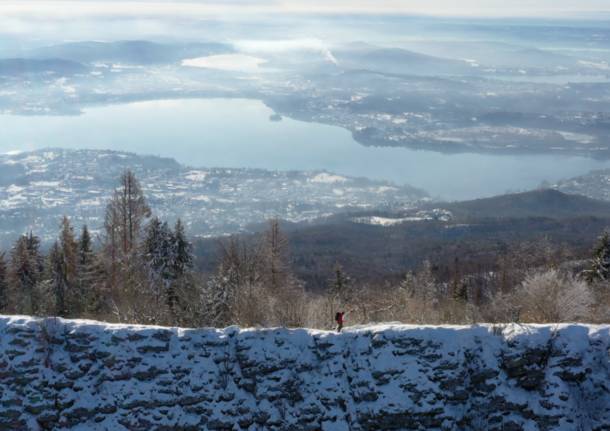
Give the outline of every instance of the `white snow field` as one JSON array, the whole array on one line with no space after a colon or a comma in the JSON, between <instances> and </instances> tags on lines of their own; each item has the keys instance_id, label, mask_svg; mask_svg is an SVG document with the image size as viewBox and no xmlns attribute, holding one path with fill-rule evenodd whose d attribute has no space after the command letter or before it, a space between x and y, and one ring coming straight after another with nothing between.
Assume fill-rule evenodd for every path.
<instances>
[{"instance_id":1,"label":"white snow field","mask_svg":"<svg viewBox=\"0 0 610 431\"><path fill-rule=\"evenodd\" d=\"M108 324L85 320L40 319L23 316L0 316L0 430L424 430L610 430L610 325L536 325L414 326L391 324L351 327L341 334L318 330L277 328L265 329L187 329Z\"/></svg>"}]
</instances>

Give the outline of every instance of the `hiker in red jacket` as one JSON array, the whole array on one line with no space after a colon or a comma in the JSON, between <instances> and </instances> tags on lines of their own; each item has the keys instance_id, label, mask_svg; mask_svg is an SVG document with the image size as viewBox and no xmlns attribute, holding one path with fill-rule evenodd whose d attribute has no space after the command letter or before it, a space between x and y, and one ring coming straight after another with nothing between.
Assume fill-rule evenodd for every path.
<instances>
[{"instance_id":1,"label":"hiker in red jacket","mask_svg":"<svg viewBox=\"0 0 610 431\"><path fill-rule=\"evenodd\" d=\"M345 312L337 312L335 315L335 320L337 324L337 332L340 333L343 327Z\"/></svg>"}]
</instances>

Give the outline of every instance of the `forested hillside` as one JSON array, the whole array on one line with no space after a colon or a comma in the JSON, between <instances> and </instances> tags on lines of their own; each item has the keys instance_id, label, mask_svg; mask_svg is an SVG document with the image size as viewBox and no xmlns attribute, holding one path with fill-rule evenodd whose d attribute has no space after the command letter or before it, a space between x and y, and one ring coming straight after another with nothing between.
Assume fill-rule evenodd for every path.
<instances>
[{"instance_id":1,"label":"forested hillside","mask_svg":"<svg viewBox=\"0 0 610 431\"><path fill-rule=\"evenodd\" d=\"M348 311L348 323L390 320L423 323L524 322L552 322L571 321L606 322L610 320L610 239L606 233L597 240L593 239L609 222L599 218L518 218L487 220L465 225L452 220L423 220L386 226L375 226L360 222L362 217L332 220L311 226L286 226L276 219L270 220L259 234L228 237L193 244L180 219L173 225L155 216L135 175L126 170L105 209L103 234L93 238L85 225L76 234L69 217L62 218L56 242L47 250L33 231L21 236L8 251L0 253L0 312L42 316L83 317L119 322L191 326L264 325L331 327L336 311ZM542 235L538 238L532 236L532 227Z\"/></svg>"}]
</instances>

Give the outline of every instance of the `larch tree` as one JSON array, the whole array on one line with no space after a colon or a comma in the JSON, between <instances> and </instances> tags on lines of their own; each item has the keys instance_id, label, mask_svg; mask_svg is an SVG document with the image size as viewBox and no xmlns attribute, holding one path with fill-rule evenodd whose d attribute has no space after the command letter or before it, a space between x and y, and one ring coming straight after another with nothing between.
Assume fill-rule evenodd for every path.
<instances>
[{"instance_id":1,"label":"larch tree","mask_svg":"<svg viewBox=\"0 0 610 431\"><path fill-rule=\"evenodd\" d=\"M106 250L111 262L111 269L114 276L117 272L119 263L128 263L130 257L137 248L145 221L150 217L151 212L139 183L132 171L126 170L120 178L120 185L115 191L109 203L107 204L104 223L105 231L105 242Z\"/></svg>"},{"instance_id":2,"label":"larch tree","mask_svg":"<svg viewBox=\"0 0 610 431\"><path fill-rule=\"evenodd\" d=\"M112 289L116 287L119 269L119 262L120 250L119 246L120 242L119 237L119 219L117 207L116 193L115 196L107 205L104 217L104 228L105 232L104 243L104 251L106 258L107 273L109 273L108 286Z\"/></svg>"},{"instance_id":3,"label":"larch tree","mask_svg":"<svg viewBox=\"0 0 610 431\"><path fill-rule=\"evenodd\" d=\"M107 271L110 275L109 279L109 290L112 294L113 307L118 319L128 321L152 322L155 307L148 301L144 301L147 284L139 261L140 257L139 248L141 240L142 229L151 212L147 204L141 188L133 172L127 170L122 174L119 187L115 191L106 208L104 223L105 232L104 245Z\"/></svg>"},{"instance_id":4,"label":"larch tree","mask_svg":"<svg viewBox=\"0 0 610 431\"><path fill-rule=\"evenodd\" d=\"M270 299L270 319L272 323L287 326L299 326L304 322L303 307L305 294L302 283L294 276L291 267L288 237L282 232L279 219L271 219L268 228L264 234L262 243L261 264L262 281Z\"/></svg>"},{"instance_id":5,"label":"larch tree","mask_svg":"<svg viewBox=\"0 0 610 431\"><path fill-rule=\"evenodd\" d=\"M120 223L120 235L123 254L126 255L133 251L137 244L144 222L151 215L151 211L147 203L139 183L132 171L128 170L122 174L120 181L120 186L116 193L116 201Z\"/></svg>"},{"instance_id":6,"label":"larch tree","mask_svg":"<svg viewBox=\"0 0 610 431\"><path fill-rule=\"evenodd\" d=\"M269 221L268 228L264 234L262 245L262 254L263 274L265 285L272 293L276 293L280 291L284 288L288 288L290 283L293 281L289 262L289 246L288 239L281 230L279 219L273 219Z\"/></svg>"}]
</instances>

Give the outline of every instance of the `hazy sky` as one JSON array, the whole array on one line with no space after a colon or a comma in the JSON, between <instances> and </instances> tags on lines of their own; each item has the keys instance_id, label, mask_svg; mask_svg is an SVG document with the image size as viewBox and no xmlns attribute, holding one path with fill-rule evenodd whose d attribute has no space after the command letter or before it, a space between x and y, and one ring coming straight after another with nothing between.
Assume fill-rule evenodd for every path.
<instances>
[{"instance_id":1,"label":"hazy sky","mask_svg":"<svg viewBox=\"0 0 610 431\"><path fill-rule=\"evenodd\" d=\"M160 15L215 15L233 13L237 14L264 13L372 13L491 16L546 16L550 17L565 16L576 13L585 15L597 12L610 12L610 0L224 0L201 1L187 0L176 1L146 0L135 1L113 0L0 0L0 12L4 17L13 16L35 15L53 17L72 17L78 15L103 15L118 16L127 14Z\"/></svg>"}]
</instances>

